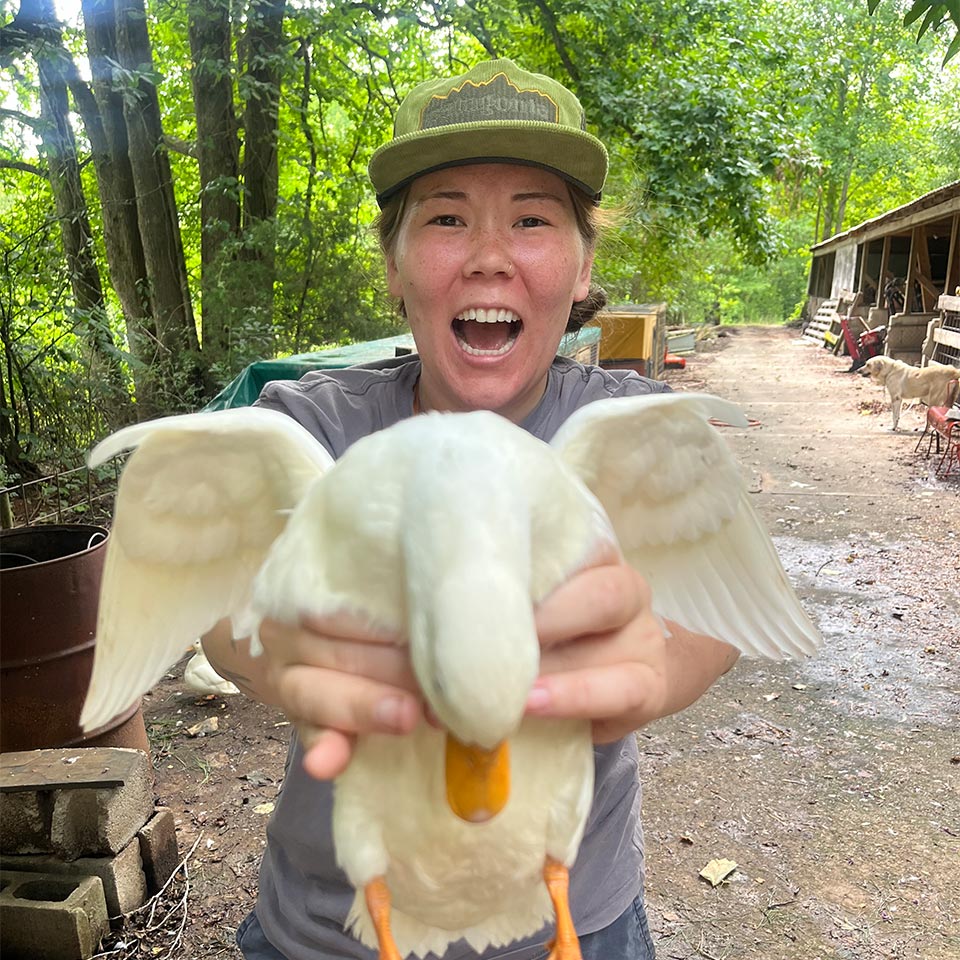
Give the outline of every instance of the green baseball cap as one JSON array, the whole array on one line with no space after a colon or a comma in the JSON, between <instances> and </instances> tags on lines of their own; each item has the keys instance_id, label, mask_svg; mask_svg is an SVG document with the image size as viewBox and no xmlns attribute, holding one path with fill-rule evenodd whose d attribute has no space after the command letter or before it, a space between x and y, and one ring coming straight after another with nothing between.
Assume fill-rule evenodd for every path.
<instances>
[{"instance_id":1,"label":"green baseball cap","mask_svg":"<svg viewBox=\"0 0 960 960\"><path fill-rule=\"evenodd\" d=\"M373 152L368 169L380 205L418 176L446 167L478 162L503 162L535 165L554 171L599 202L608 167L607 150L600 140L586 132L584 111L575 94L548 76L526 72L507 58L482 62L461 76L426 81L413 88L402 101L394 121L394 138Z\"/></svg>"}]
</instances>

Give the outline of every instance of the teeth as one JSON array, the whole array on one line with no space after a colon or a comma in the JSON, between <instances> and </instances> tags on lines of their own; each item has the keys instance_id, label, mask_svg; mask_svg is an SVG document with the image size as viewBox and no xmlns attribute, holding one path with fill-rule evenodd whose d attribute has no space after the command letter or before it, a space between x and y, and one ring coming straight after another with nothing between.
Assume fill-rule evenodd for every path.
<instances>
[{"instance_id":1,"label":"teeth","mask_svg":"<svg viewBox=\"0 0 960 960\"><path fill-rule=\"evenodd\" d=\"M513 311L505 309L500 309L492 308L488 309L482 308L469 308L457 316L455 319L462 320L474 320L481 323L508 323L517 322L519 319Z\"/></svg>"},{"instance_id":2,"label":"teeth","mask_svg":"<svg viewBox=\"0 0 960 960\"><path fill-rule=\"evenodd\" d=\"M471 346L461 339L458 341L462 350L470 355L477 356L498 356L507 353L512 347L514 342L514 338L510 338L502 347L495 350L483 350L475 348Z\"/></svg>"}]
</instances>

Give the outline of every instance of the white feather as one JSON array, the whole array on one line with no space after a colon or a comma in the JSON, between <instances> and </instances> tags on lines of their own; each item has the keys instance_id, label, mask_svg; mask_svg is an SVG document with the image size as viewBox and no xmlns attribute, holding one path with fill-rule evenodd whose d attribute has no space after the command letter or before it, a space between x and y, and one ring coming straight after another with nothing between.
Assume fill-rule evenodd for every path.
<instances>
[{"instance_id":1,"label":"white feather","mask_svg":"<svg viewBox=\"0 0 960 960\"><path fill-rule=\"evenodd\" d=\"M285 526L288 511L300 500L306 488L332 464L332 458L308 432L285 415L256 407L214 413L177 416L124 428L93 449L88 461L92 467L127 449L135 447L121 475L102 579L93 672L80 723L87 730L101 726L149 689L180 656L184 648L225 616L240 616L249 603L252 582L272 542Z\"/></svg>"},{"instance_id":2,"label":"white feather","mask_svg":"<svg viewBox=\"0 0 960 960\"><path fill-rule=\"evenodd\" d=\"M478 951L532 934L550 913L541 873L546 857L573 863L592 800L593 759L588 723L523 719L523 705L538 668L539 645L533 626L533 608L553 589L619 539L626 558L650 579L657 612L690 628L728 639L746 652L778 657L813 652L817 632L803 612L743 489L736 465L708 416L746 425L737 408L715 398L669 395L594 403L572 416L550 446L491 413L434 414L413 418L359 441L329 470L311 445L264 421L255 441L244 426L217 430L212 414L186 418L187 430L149 430L125 471L105 577L94 685L85 719L122 706L163 672L184 644L226 613L253 629L264 615L291 621L304 612L352 611L408 641L418 682L437 717L462 739L489 744L507 736L513 750L511 799L499 815L484 825L463 823L447 807L442 780L442 734L424 725L409 737L360 736L353 761L336 783L333 827L338 860L358 892L350 919L363 943L376 945L362 886L384 873L392 895L392 927L401 955L441 953L461 935Z\"/></svg>"},{"instance_id":3,"label":"white feather","mask_svg":"<svg viewBox=\"0 0 960 960\"><path fill-rule=\"evenodd\" d=\"M776 658L814 654L820 634L803 610L784 571L769 536L751 504L738 467L719 431L709 424L710 417L741 428L748 424L738 407L711 395L670 393L647 397L609 399L586 406L567 419L551 445L599 499L618 535L626 560L649 580L656 612L690 629L725 639L746 654Z\"/></svg>"}]
</instances>

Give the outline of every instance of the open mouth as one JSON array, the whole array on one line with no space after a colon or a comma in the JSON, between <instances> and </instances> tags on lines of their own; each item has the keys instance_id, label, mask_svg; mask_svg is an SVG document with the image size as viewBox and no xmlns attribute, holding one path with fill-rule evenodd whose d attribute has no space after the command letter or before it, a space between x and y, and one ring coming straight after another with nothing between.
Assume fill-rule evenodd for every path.
<instances>
[{"instance_id":1,"label":"open mouth","mask_svg":"<svg viewBox=\"0 0 960 960\"><path fill-rule=\"evenodd\" d=\"M522 329L522 321L511 310L492 308L469 308L453 319L453 329L461 349L468 355L482 357L503 355L510 351Z\"/></svg>"}]
</instances>

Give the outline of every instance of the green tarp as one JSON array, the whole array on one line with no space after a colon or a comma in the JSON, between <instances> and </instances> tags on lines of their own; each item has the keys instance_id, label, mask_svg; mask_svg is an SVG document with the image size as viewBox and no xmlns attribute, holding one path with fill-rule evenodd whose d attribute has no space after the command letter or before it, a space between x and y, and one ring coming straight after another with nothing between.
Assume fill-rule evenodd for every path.
<instances>
[{"instance_id":1,"label":"green tarp","mask_svg":"<svg viewBox=\"0 0 960 960\"><path fill-rule=\"evenodd\" d=\"M325 369L339 369L386 359L415 352L413 336L408 333L397 336L358 343L331 349L252 363L247 367L204 408L207 412L249 405L255 401L266 383L275 380L297 380L310 371ZM585 328L578 333L565 336L561 343L559 353L586 362L597 362L600 334L599 328Z\"/></svg>"}]
</instances>

